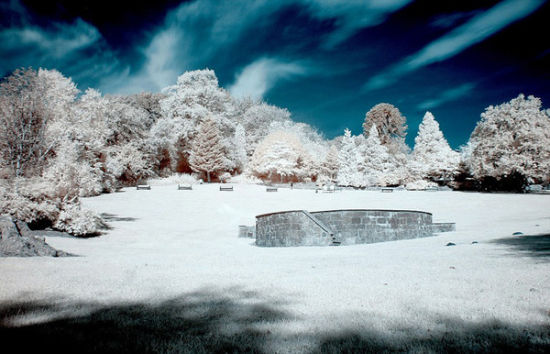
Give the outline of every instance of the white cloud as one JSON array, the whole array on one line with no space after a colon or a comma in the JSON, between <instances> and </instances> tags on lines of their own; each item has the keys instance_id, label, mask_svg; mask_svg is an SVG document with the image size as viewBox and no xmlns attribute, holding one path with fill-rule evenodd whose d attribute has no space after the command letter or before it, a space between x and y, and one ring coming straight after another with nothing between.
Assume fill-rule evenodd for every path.
<instances>
[{"instance_id":1,"label":"white cloud","mask_svg":"<svg viewBox=\"0 0 550 354\"><path fill-rule=\"evenodd\" d=\"M237 75L235 82L229 88L230 93L236 97L250 97L254 99L259 99L263 97L265 93L275 86L278 81L292 78L293 77L308 74L304 66L297 63L291 62L290 63L271 58L261 58L246 66L241 73Z\"/></svg>"},{"instance_id":2,"label":"white cloud","mask_svg":"<svg viewBox=\"0 0 550 354\"><path fill-rule=\"evenodd\" d=\"M349 0L345 1L337 0L303 0L304 3L308 3L315 16L321 19L328 19L332 18L336 19L336 29L326 37L324 44L325 48L330 49L344 41L356 33L359 29L377 25L383 22L389 14L401 8L411 2L411 0Z\"/></svg>"},{"instance_id":3,"label":"white cloud","mask_svg":"<svg viewBox=\"0 0 550 354\"><path fill-rule=\"evenodd\" d=\"M519 20L529 15L544 3L544 0L507 0L496 5L491 9L476 16L466 23L456 28L442 37L432 42L416 53L406 58L383 73L374 77L365 85L364 89L369 90L383 87L395 82L402 76L410 72L433 63L445 60L480 42L514 22Z\"/></svg>"},{"instance_id":4,"label":"white cloud","mask_svg":"<svg viewBox=\"0 0 550 354\"><path fill-rule=\"evenodd\" d=\"M477 86L473 83L466 83L461 85L442 92L438 97L424 101L417 105L418 110L422 110L433 109L445 103L453 101L469 93Z\"/></svg>"}]
</instances>

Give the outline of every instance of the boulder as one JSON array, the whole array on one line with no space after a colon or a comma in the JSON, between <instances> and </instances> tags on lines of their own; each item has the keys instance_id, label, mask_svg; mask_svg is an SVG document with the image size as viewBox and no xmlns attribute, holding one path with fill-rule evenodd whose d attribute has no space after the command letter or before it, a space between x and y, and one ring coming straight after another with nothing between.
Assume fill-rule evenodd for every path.
<instances>
[{"instance_id":1,"label":"boulder","mask_svg":"<svg viewBox=\"0 0 550 354\"><path fill-rule=\"evenodd\" d=\"M47 244L44 237L36 237L31 229L30 230L27 224L19 220L15 220L10 216L2 215L0 218L0 230L1 234L0 243L0 256L9 257L51 256L54 257L67 256L70 255L62 251L58 251Z\"/></svg>"}]
</instances>

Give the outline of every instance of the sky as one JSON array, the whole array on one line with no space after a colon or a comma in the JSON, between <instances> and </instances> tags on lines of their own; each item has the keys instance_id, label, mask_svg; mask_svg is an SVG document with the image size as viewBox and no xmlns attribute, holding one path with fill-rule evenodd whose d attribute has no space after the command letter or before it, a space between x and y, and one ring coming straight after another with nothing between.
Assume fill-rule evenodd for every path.
<instances>
[{"instance_id":1,"label":"sky","mask_svg":"<svg viewBox=\"0 0 550 354\"><path fill-rule=\"evenodd\" d=\"M253 97L290 110L294 120L311 124L328 138L342 135L345 127L360 135L366 112L377 103L386 102L395 105L407 117L408 129L407 143L412 146L423 115L428 110L433 113L450 145L455 148L465 144L485 108L508 101L521 93L541 97L544 108L550 108L550 43L548 25L550 4L543 0L462 0L458 1L384 0L202 0L184 1L166 0L123 2L98 0L92 1L0 0L0 76L8 75L17 67L26 67L56 69L76 82L80 91L92 86L105 94L126 94L144 91L158 92L174 83L184 71L208 68L216 72L220 85L238 97Z\"/></svg>"}]
</instances>

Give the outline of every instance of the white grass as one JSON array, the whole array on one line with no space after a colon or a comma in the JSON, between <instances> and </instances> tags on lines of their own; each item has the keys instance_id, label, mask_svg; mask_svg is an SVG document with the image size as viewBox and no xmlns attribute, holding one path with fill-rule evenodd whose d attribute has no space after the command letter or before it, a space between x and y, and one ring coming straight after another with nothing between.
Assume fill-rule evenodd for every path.
<instances>
[{"instance_id":1,"label":"white grass","mask_svg":"<svg viewBox=\"0 0 550 354\"><path fill-rule=\"evenodd\" d=\"M313 334L336 335L351 332L382 333L396 340L404 336L425 337L435 333L463 331L468 327L497 321L507 327L550 326L550 258L539 257L493 241L519 231L525 234L550 234L550 196L536 195L397 191L390 193L371 191L344 191L340 193L315 193L311 190L281 189L276 193L266 193L263 186L236 184L234 192L219 192L217 184L194 185L192 191L178 191L175 185L152 184L151 191L138 191L133 188L84 200L83 204L99 213L107 213L136 220L111 222L113 229L101 237L88 239L50 238L46 240L53 247L82 256L67 258L0 258L0 301L41 300L110 304L142 302L152 304L198 292L228 296L239 303L263 301L284 312L286 317L282 321L254 323L255 329L268 331L278 338L311 338L302 343L299 339L293 343L265 340L265 348L272 350L302 350L316 345ZM251 239L238 238L238 224L253 225L255 215L273 211L303 209L311 211L339 208L415 209L433 213L435 222L456 222L456 231L429 238L364 245L332 247L262 248L254 246ZM455 247L444 247L449 242L457 243Z\"/></svg>"}]
</instances>

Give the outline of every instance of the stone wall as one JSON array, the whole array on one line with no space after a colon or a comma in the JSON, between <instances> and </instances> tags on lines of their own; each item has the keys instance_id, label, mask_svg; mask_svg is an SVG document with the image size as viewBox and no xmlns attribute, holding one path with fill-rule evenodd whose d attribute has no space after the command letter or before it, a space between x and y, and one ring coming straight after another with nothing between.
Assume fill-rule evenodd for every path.
<instances>
[{"instance_id":1,"label":"stone wall","mask_svg":"<svg viewBox=\"0 0 550 354\"><path fill-rule=\"evenodd\" d=\"M301 210L283 212L259 215L256 218L256 245L261 246L275 247L286 246L321 246L330 245L332 242L330 231L325 228L321 223L317 221L306 212Z\"/></svg>"},{"instance_id":2,"label":"stone wall","mask_svg":"<svg viewBox=\"0 0 550 354\"><path fill-rule=\"evenodd\" d=\"M339 210L323 211L308 213L307 211L299 210L259 215L256 218L256 245L261 246L311 246L343 244L344 245L369 243L418 238L432 236L434 232L454 231L454 223L448 223L432 224L432 214L420 211L400 210L374 210L362 209L360 210Z\"/></svg>"},{"instance_id":3,"label":"stone wall","mask_svg":"<svg viewBox=\"0 0 550 354\"><path fill-rule=\"evenodd\" d=\"M330 227L335 232L335 236L343 245L369 243L408 239L431 236L432 234L432 214L424 212L414 211L388 210L333 210L310 213Z\"/></svg>"}]
</instances>

